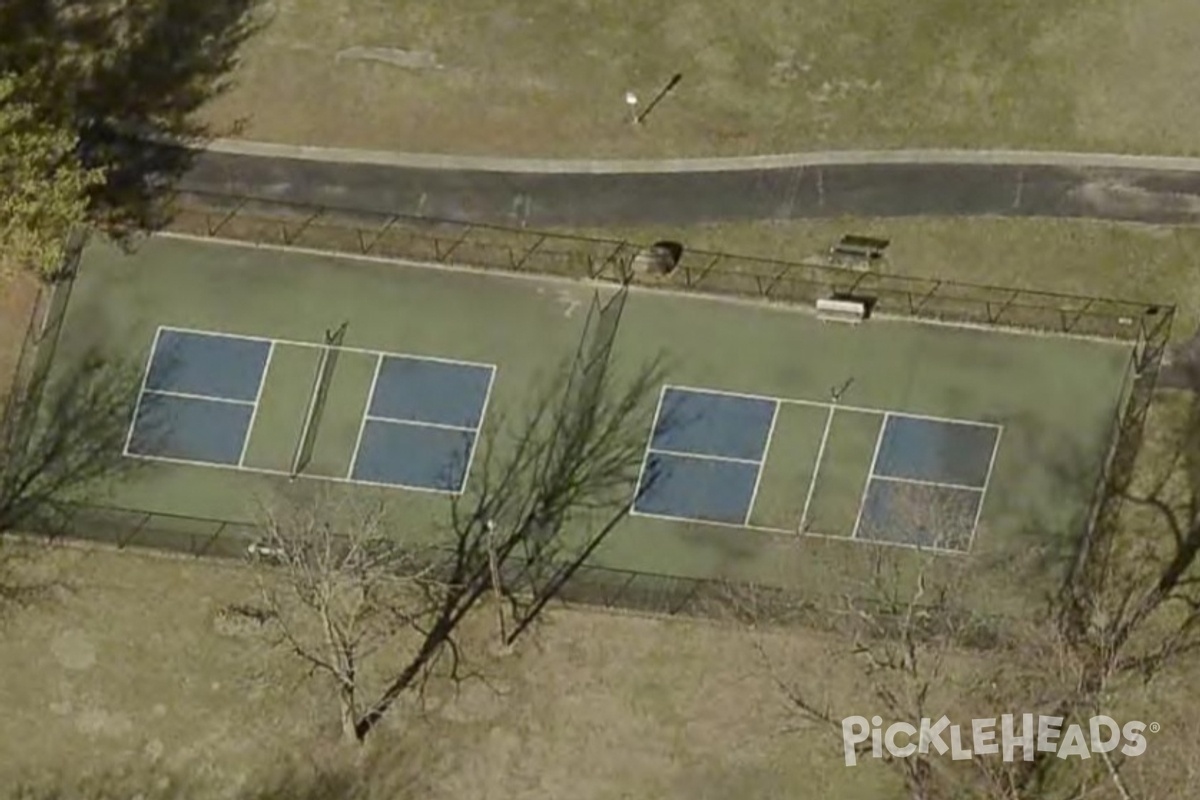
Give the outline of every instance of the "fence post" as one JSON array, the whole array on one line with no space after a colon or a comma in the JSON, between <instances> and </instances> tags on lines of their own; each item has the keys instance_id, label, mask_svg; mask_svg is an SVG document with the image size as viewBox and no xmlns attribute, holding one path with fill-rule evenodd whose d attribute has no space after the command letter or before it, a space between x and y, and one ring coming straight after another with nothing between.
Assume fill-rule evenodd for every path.
<instances>
[{"instance_id":1,"label":"fence post","mask_svg":"<svg viewBox=\"0 0 1200 800\"><path fill-rule=\"evenodd\" d=\"M399 219L399 215L393 215L376 233L369 243L362 246L362 254L367 255L371 251L387 232ZM361 229L360 232L360 243L361 241Z\"/></svg>"},{"instance_id":2,"label":"fence post","mask_svg":"<svg viewBox=\"0 0 1200 800\"><path fill-rule=\"evenodd\" d=\"M118 538L118 548L123 549L138 536L150 521L153 515L148 512L144 512L141 521L135 526L129 536Z\"/></svg>"},{"instance_id":3,"label":"fence post","mask_svg":"<svg viewBox=\"0 0 1200 800\"><path fill-rule=\"evenodd\" d=\"M210 237L216 237L221 228L223 227L248 204L249 198L243 197L238 199L233 208L225 214L215 226L210 224L210 217L206 210L205 214L206 227Z\"/></svg>"},{"instance_id":4,"label":"fence post","mask_svg":"<svg viewBox=\"0 0 1200 800\"><path fill-rule=\"evenodd\" d=\"M542 244L546 241L547 236L543 234L539 238L532 246L528 248L520 260L513 265L514 270L518 271L521 270L525 263L534 252L539 249ZM512 252L510 248L510 254Z\"/></svg>"},{"instance_id":5,"label":"fence post","mask_svg":"<svg viewBox=\"0 0 1200 800\"><path fill-rule=\"evenodd\" d=\"M466 229L460 237L449 247L445 253L440 255L439 260L444 262L463 242L472 231L474 226L467 224Z\"/></svg>"},{"instance_id":6,"label":"fence post","mask_svg":"<svg viewBox=\"0 0 1200 800\"><path fill-rule=\"evenodd\" d=\"M317 209L303 221L297 229L294 236L289 237L286 227L284 229L284 243L289 245L296 241L311 224L317 219L325 213L323 207L317 207Z\"/></svg>"},{"instance_id":7,"label":"fence post","mask_svg":"<svg viewBox=\"0 0 1200 800\"><path fill-rule=\"evenodd\" d=\"M589 278L595 279L602 273L607 266L617 258L626 243L622 239L616 246L610 254L604 259L599 268L589 275Z\"/></svg>"},{"instance_id":8,"label":"fence post","mask_svg":"<svg viewBox=\"0 0 1200 800\"><path fill-rule=\"evenodd\" d=\"M942 280L935 280L929 290L913 308L912 314L916 315L940 288L942 284ZM910 306L912 302L910 297Z\"/></svg>"},{"instance_id":9,"label":"fence post","mask_svg":"<svg viewBox=\"0 0 1200 800\"><path fill-rule=\"evenodd\" d=\"M696 278L694 283L699 286L722 258L722 254L716 254Z\"/></svg>"},{"instance_id":10,"label":"fence post","mask_svg":"<svg viewBox=\"0 0 1200 800\"><path fill-rule=\"evenodd\" d=\"M1064 332L1070 333L1085 313L1090 309L1093 304L1093 299L1088 299L1082 308L1068 322L1067 317L1067 311L1063 309L1063 316Z\"/></svg>"},{"instance_id":11,"label":"fence post","mask_svg":"<svg viewBox=\"0 0 1200 800\"><path fill-rule=\"evenodd\" d=\"M207 554L212 545L221 535L225 529L228 523L222 520L218 525L215 530L205 541L201 547L194 549L193 555L197 558Z\"/></svg>"},{"instance_id":12,"label":"fence post","mask_svg":"<svg viewBox=\"0 0 1200 800\"><path fill-rule=\"evenodd\" d=\"M787 263L782 270L775 275L771 282L763 293L764 297L770 298L772 292L775 287L783 277L791 272L791 265Z\"/></svg>"}]
</instances>

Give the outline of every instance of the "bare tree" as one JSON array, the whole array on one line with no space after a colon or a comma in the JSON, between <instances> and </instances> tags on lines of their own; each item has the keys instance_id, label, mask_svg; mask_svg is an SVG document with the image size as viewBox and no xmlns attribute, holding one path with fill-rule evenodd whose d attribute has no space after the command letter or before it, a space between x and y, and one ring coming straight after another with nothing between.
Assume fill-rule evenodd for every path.
<instances>
[{"instance_id":1,"label":"bare tree","mask_svg":"<svg viewBox=\"0 0 1200 800\"><path fill-rule=\"evenodd\" d=\"M950 536L939 532L959 530L962 511L954 502L921 492L909 495L898 493L888 508L890 518L866 520L864 527L876 538L917 536L925 541L912 552L880 547L871 552L865 578L854 582L826 608L798 607L776 590L763 602L760 588L728 586L724 603L744 623L763 613L771 613L764 621L810 624L817 612L834 620L825 624L846 641L840 655L857 663L869 697L885 728L893 722L914 723L925 718L940 719L947 711L946 704L956 698L979 697L987 670L966 668L972 656L970 644L985 641L997 649L990 621L963 603L970 575L965 561L940 551L961 545L961 530ZM938 750L918 747L906 757L896 757L884 748L881 758L898 771L910 800L947 800L972 797L984 780L971 766L940 756ZM801 721L844 737L843 721L863 707L836 709L817 701L819 687L794 678L759 645L759 654L790 709ZM869 739L852 746L857 757L871 756L874 743Z\"/></svg>"},{"instance_id":2,"label":"bare tree","mask_svg":"<svg viewBox=\"0 0 1200 800\"><path fill-rule=\"evenodd\" d=\"M922 554L914 575L910 569L898 570L881 554L877 554L866 584L841 595L837 629L848 638L845 652L857 662L875 709L887 724L941 717L951 685L959 678L955 659L957 643L977 621L964 614L956 599L962 588L951 581L931 579L934 555ZM958 764L919 749L907 757L897 758L885 750L881 757L899 771L910 800L947 800L963 790L965 782ZM843 721L852 709L833 709L814 700L818 688L786 677L761 648L760 652L788 704L800 718L843 736ZM866 740L854 748L859 757L871 754L872 743Z\"/></svg>"},{"instance_id":3,"label":"bare tree","mask_svg":"<svg viewBox=\"0 0 1200 800\"><path fill-rule=\"evenodd\" d=\"M1076 560L1061 590L1028 620L990 620L982 652L978 616L954 602L953 577L931 579L933 562L923 562L905 600L877 582L865 596L843 598L852 618L852 649L863 661L863 675L884 712L898 720L924 717L932 688L941 690L943 703L970 699L976 707L1039 710L1043 715L1062 718L1063 727L1105 712L1132 682L1148 683L1165 671L1191 664L1200 645L1200 465L1200 402L1193 396L1185 413L1169 413L1174 404L1166 398L1157 406L1159 439L1144 447L1132 481L1106 487L1124 502L1107 506L1110 517L1098 521L1080 542ZM1035 750L1012 760L976 756L963 762L914 756L888 760L899 769L911 799L972 798L979 800L1030 800L1096 798L1130 799L1154 797L1154 787L1135 785L1122 773L1126 758L1118 750L1089 760L1057 758L1054 751ZM813 689L781 678L780 685L793 709L803 718L836 725L837 715L811 701ZM947 669L948 658L977 662L971 670Z\"/></svg>"},{"instance_id":4,"label":"bare tree","mask_svg":"<svg viewBox=\"0 0 1200 800\"><path fill-rule=\"evenodd\" d=\"M356 741L358 725L369 688L363 669L374 655L436 610L429 603L436 594L428 577L430 567L413 552L403 549L385 526L385 507L381 502L357 503L323 491L274 506L264 505L260 512L262 541L255 550L276 568L258 572L258 585L271 622L289 648L315 670L327 676L335 687L344 737Z\"/></svg>"},{"instance_id":5,"label":"bare tree","mask_svg":"<svg viewBox=\"0 0 1200 800\"><path fill-rule=\"evenodd\" d=\"M29 380L14 381L6 398L0 398L0 533L37 533L55 535L69 531L75 505L104 492L107 483L130 471L136 464L121 456L139 383L135 370L124 364L89 355L60 365L57 373L35 368ZM17 552L0 544L0 605L20 606L44 596L45 585L32 583L17 574L14 558L31 556L29 549Z\"/></svg>"},{"instance_id":6,"label":"bare tree","mask_svg":"<svg viewBox=\"0 0 1200 800\"><path fill-rule=\"evenodd\" d=\"M493 424L476 459L469 493L453 501L438 547L418 553L400 551L385 543L405 536L385 525L382 511L356 516L351 540L370 543L370 547L336 548L327 556L323 544L310 553L302 542L334 542L337 524L327 509L314 516L309 512L286 528L304 535L281 535L285 528L266 522L267 547L285 566L279 576L296 593L315 598L295 606L317 621L318 647L303 647L305 659L316 665L312 655L319 648L320 668L336 678L342 692L343 731L362 742L404 694L421 686L430 669L448 655L451 675L458 675L460 652L456 636L464 620L489 597L503 596L512 606L512 629L501 618L500 633L507 645L523 634L611 530L629 513L636 492L654 394L661 383L660 367L654 360L622 380L615 379L608 365L625 295L623 290L602 309L598 298L577 354L531 402L529 415L508 426ZM416 642L405 656L380 668L389 676L367 704L357 684L366 642L398 633L402 627L416 633ZM329 586L339 586L356 602L337 608L343 627L324 632L325 619L332 618ZM403 590L382 590L385 575L398 580ZM363 570L359 558L370 562L372 570ZM358 554L347 562L346 552Z\"/></svg>"},{"instance_id":7,"label":"bare tree","mask_svg":"<svg viewBox=\"0 0 1200 800\"><path fill-rule=\"evenodd\" d=\"M60 366L56 373L36 372L31 383L13 387L0 417L0 532L16 530L37 518L40 528L61 519L73 501L81 500L87 490L99 490L102 479L111 479L132 466L122 455L138 384L136 371L128 366L91 354Z\"/></svg>"}]
</instances>

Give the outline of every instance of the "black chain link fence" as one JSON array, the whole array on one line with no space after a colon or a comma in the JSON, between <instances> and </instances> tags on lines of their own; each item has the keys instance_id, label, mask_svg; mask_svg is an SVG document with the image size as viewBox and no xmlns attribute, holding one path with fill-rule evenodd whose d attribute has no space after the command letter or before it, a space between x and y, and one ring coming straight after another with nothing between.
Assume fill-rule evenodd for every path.
<instances>
[{"instance_id":1,"label":"black chain link fence","mask_svg":"<svg viewBox=\"0 0 1200 800\"><path fill-rule=\"evenodd\" d=\"M1175 307L883 274L812 263L798 263L688 250L670 275L652 282L690 291L744 295L786 302L810 302L833 293L872 298L875 312L947 322L1116 339L1135 343L1128 396L1115 420L1113 446L1097 488L1092 520L1084 541L1096 541L1117 520L1123 491L1129 483L1174 316ZM366 255L621 282L628 280L634 259L644 248L633 243L341 209L313 209L272 201L189 193L171 197L169 231ZM829 624L829 609L779 589L583 565L559 593L562 601L670 615L728 615ZM244 522L161 513L94 504L60 504L21 525L28 532L221 558L245 558L259 537L254 526ZM34 310L5 413L53 359L83 241L78 239L56 283Z\"/></svg>"}]
</instances>

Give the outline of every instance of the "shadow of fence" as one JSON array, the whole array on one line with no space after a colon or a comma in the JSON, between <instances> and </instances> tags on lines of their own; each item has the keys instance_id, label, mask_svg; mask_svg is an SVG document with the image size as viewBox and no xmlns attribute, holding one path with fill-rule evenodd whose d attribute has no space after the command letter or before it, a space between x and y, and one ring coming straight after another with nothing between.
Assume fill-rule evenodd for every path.
<instances>
[{"instance_id":1,"label":"shadow of fence","mask_svg":"<svg viewBox=\"0 0 1200 800\"><path fill-rule=\"evenodd\" d=\"M663 276L639 276L634 280L667 289L749 297L778 302L810 303L833 294L872 298L875 313L945 322L1122 340L1132 343L1131 383L1115 423L1112 449L1098 486L1086 540L1101 539L1119 510L1120 494L1130 477L1176 309L1172 306L885 274L812 261L793 262L684 249L674 270ZM169 199L169 232L321 251L623 283L631 276L635 259L645 248L631 242L507 228L463 222L294 205L273 200L179 192ZM253 525L235 521L185 516L100 505L58 504L42 518L30 520L23 527L30 532L212 557L243 558L258 537ZM719 581L626 571L585 564L560 593L563 601L659 614L712 616L729 612L731 587ZM46 294L28 328L18 378L49 368L69 299L80 248L76 246L53 293ZM754 586L753 596L764 617L826 623L827 608L809 607L784 590Z\"/></svg>"},{"instance_id":2,"label":"shadow of fence","mask_svg":"<svg viewBox=\"0 0 1200 800\"><path fill-rule=\"evenodd\" d=\"M180 191L168 198L167 230L201 236L367 256L605 281L623 281L633 273L636 258L647 248L632 242L449 220L294 204L279 200ZM837 265L831 258L788 261L682 248L676 266L665 276L642 276L642 281L662 288L755 298L778 302L808 304L833 295L871 298L874 313L962 324L992 326L1135 341L1155 339L1155 331L1170 321L1174 307L1139 302L898 275Z\"/></svg>"}]
</instances>

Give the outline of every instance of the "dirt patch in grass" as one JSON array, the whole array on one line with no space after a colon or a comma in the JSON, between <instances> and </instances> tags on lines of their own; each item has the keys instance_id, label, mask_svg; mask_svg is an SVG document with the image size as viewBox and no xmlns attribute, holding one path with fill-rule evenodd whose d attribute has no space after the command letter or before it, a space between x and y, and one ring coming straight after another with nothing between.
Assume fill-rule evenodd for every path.
<instances>
[{"instance_id":1,"label":"dirt patch in grass","mask_svg":"<svg viewBox=\"0 0 1200 800\"><path fill-rule=\"evenodd\" d=\"M32 274L14 269L7 269L0 263L0 406L7 395L14 374L31 317L39 296L40 284Z\"/></svg>"},{"instance_id":2,"label":"dirt patch in grass","mask_svg":"<svg viewBox=\"0 0 1200 800\"><path fill-rule=\"evenodd\" d=\"M630 157L719 155L827 149L930 146L1196 153L1200 110L1189 94L1200 73L1191 32L1200 26L1200 6L1189 0L1077 0L980 3L967 0L921 0L901 6L881 0L768 0L752 4L699 0L671 4L553 0L532 5L511 0L454 0L433 4L404 0L264 0L256 12L266 26L246 47L231 90L208 110L207 118L224 126L245 119L245 137L292 143L409 151L538 156ZM643 110L675 73L684 78L639 126L632 125L623 95L636 91Z\"/></svg>"}]
</instances>

